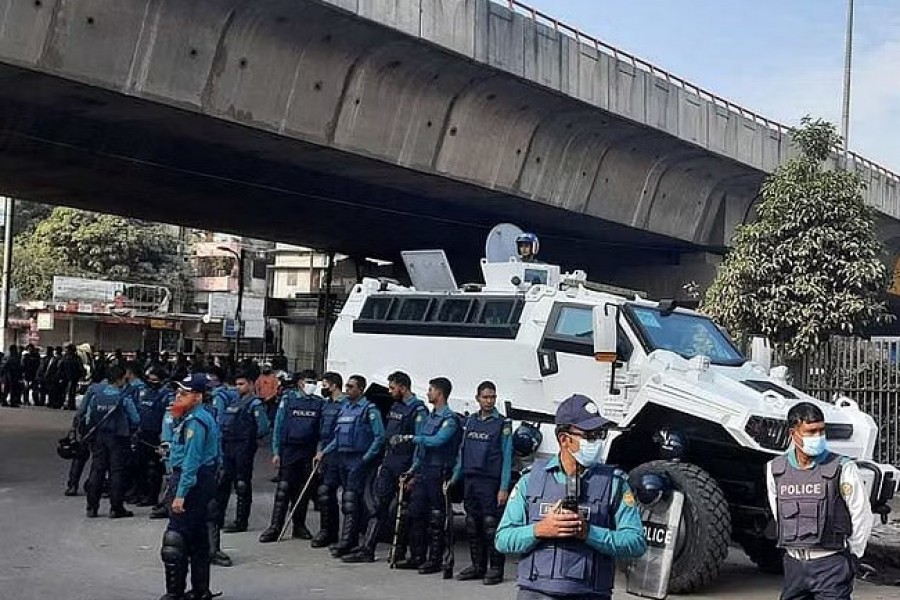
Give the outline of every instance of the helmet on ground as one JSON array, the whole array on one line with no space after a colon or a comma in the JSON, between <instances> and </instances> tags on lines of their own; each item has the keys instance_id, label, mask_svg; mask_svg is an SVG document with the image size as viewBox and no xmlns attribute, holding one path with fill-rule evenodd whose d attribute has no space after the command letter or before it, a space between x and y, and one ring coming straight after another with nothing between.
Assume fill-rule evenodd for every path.
<instances>
[{"instance_id":1,"label":"helmet on ground","mask_svg":"<svg viewBox=\"0 0 900 600\"><path fill-rule=\"evenodd\" d=\"M78 455L81 443L72 434L58 440L57 449L57 453L63 460L72 460Z\"/></svg>"},{"instance_id":2,"label":"helmet on ground","mask_svg":"<svg viewBox=\"0 0 900 600\"><path fill-rule=\"evenodd\" d=\"M538 237L532 233L523 233L516 237L516 246L520 259L525 259L532 260L539 252L540 246Z\"/></svg>"},{"instance_id":3,"label":"helmet on ground","mask_svg":"<svg viewBox=\"0 0 900 600\"><path fill-rule=\"evenodd\" d=\"M530 456L535 453L541 444L543 439L542 433L537 426L526 423L522 423L513 433L512 441L514 452L519 456L524 458Z\"/></svg>"}]
</instances>

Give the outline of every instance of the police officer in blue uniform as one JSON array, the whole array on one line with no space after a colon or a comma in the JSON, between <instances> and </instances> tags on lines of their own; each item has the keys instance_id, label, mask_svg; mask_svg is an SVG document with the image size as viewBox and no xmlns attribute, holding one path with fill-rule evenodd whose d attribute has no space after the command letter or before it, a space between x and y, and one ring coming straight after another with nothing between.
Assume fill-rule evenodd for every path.
<instances>
[{"instance_id":1,"label":"police officer in blue uniform","mask_svg":"<svg viewBox=\"0 0 900 600\"><path fill-rule=\"evenodd\" d=\"M284 524L286 515L292 504L296 502L303 486L312 474L313 459L317 452L321 425L321 419L325 401L317 395L308 395L303 391L296 389L296 380L291 380L287 388L283 390L276 414L272 442L272 462L279 470L279 480L276 486L271 524L260 536L259 541L265 543L276 541ZM308 507L308 494L294 512L292 537L307 540L313 538L305 524ZM303 373L303 380L307 379L311 373Z\"/></svg>"},{"instance_id":2,"label":"police officer in blue uniform","mask_svg":"<svg viewBox=\"0 0 900 600\"><path fill-rule=\"evenodd\" d=\"M518 600L533 600L555 598L610 600L614 583L616 559L638 557L646 551L646 545L640 514L624 472L601 463L604 441L611 423L601 416L595 403L584 395L573 395L561 403L556 414L556 435L560 449L556 458L535 460L529 473L524 474L511 493L495 539L497 551L522 555L518 567Z\"/></svg>"},{"instance_id":3,"label":"police officer in blue uniform","mask_svg":"<svg viewBox=\"0 0 900 600\"><path fill-rule=\"evenodd\" d=\"M233 563L229 555L221 549L221 529L224 524L224 513L219 509L218 498L214 497L209 504L207 516L207 527L209 542L211 564L224 567L231 567ZM207 392L204 397L202 406L211 414L218 427L218 415L224 411L225 400L228 396L228 389L224 383L225 375L223 368L212 366L207 369ZM223 461L223 456L221 444L221 433L219 429L219 458L220 466ZM217 472L217 487L222 473L221 467Z\"/></svg>"},{"instance_id":4,"label":"police officer in blue uniform","mask_svg":"<svg viewBox=\"0 0 900 600\"><path fill-rule=\"evenodd\" d=\"M91 447L91 452L93 457L87 495L87 517L97 517L104 477L109 473L110 485L109 498L111 508L109 518L130 517L134 514L124 508L124 477L132 430L138 426L140 418L131 398L125 394L125 370L120 366L113 366L108 371L108 382L86 400L79 409L79 413L84 415L83 421L87 429L96 428Z\"/></svg>"},{"instance_id":5,"label":"police officer in blue uniform","mask_svg":"<svg viewBox=\"0 0 900 600\"><path fill-rule=\"evenodd\" d=\"M84 440L78 447L78 451L71 461L65 496L77 496L79 487L83 473L91 454L90 440ZM84 422L85 410L92 396L102 389L106 383L103 373L95 371L91 375L91 383L83 396L81 404L72 421L72 430L77 438L86 435L89 431Z\"/></svg>"},{"instance_id":6,"label":"police officer in blue uniform","mask_svg":"<svg viewBox=\"0 0 900 600\"><path fill-rule=\"evenodd\" d=\"M209 589L210 571L210 551L208 546L207 515L209 504L216 492L216 471L218 467L220 443L216 424L210 412L201 406L207 383L207 375L200 373L188 377L179 384L178 396L171 409L175 425L171 445L170 461L172 470L169 485L174 490L169 523L162 541L161 556L166 576L166 593L160 600L210 600L213 596ZM190 565L191 591L185 594L188 567Z\"/></svg>"},{"instance_id":7,"label":"police officer in blue uniform","mask_svg":"<svg viewBox=\"0 0 900 600\"><path fill-rule=\"evenodd\" d=\"M417 569L420 574L430 574L440 572L442 568L445 539L445 521L446 517L445 484L451 478L461 437L461 429L458 417L448 405L452 384L447 378L440 377L429 380L428 399L433 408L419 434L410 437L398 436L397 442L410 441L416 445L415 457L407 475L413 477L407 524L409 535L410 559L396 566L401 569Z\"/></svg>"},{"instance_id":8,"label":"police officer in blue uniform","mask_svg":"<svg viewBox=\"0 0 900 600\"><path fill-rule=\"evenodd\" d=\"M334 452L338 453L340 484L342 488L341 506L343 515L343 526L339 541L331 550L332 557L346 556L358 543L360 521L363 509L363 495L368 473L378 457L384 441L384 426L379 409L362 395L367 381L362 376L353 375L348 380L355 383L353 387L348 386L348 397L338 416L334 440L317 455L318 460ZM335 482L328 482L336 487Z\"/></svg>"},{"instance_id":9,"label":"police officer in blue uniform","mask_svg":"<svg viewBox=\"0 0 900 600\"><path fill-rule=\"evenodd\" d=\"M394 401L388 413L385 437L389 442L381 465L377 473L373 486L375 505L368 517L368 525L363 543L357 551L343 558L344 562L357 563L373 562L375 558L375 549L384 529L389 523L389 508L397 493L401 477L412 465L415 448L411 441L413 435L421 432L428 415L428 411L424 403L411 392L411 379L405 372L397 371L388 376L388 390ZM401 531L395 552L398 561L402 560L406 552L406 531Z\"/></svg>"},{"instance_id":10,"label":"police officer in blue uniform","mask_svg":"<svg viewBox=\"0 0 900 600\"><path fill-rule=\"evenodd\" d=\"M267 435L269 427L265 407L261 399L256 396L253 390L253 378L250 373L240 372L235 378L235 389L228 392L224 408L217 410L222 439L223 461L223 472L219 482L218 507L222 514L226 512L233 487L237 502L234 522L224 526L221 530L226 533L242 532L247 530L252 502L252 480L254 460L258 446L258 440Z\"/></svg>"},{"instance_id":11,"label":"police officer in blue uniform","mask_svg":"<svg viewBox=\"0 0 900 600\"><path fill-rule=\"evenodd\" d=\"M167 379L168 375L165 368L158 364L150 367L158 372L164 382L160 391L165 407L158 450L165 474L164 479L165 486L163 490L163 496L159 503L150 511L149 519L161 519L169 517L169 507L174 497L174 492L169 485L171 471L170 454L171 443L174 437L175 419L172 413L172 407L176 398L176 390L180 382L172 382Z\"/></svg>"},{"instance_id":12,"label":"police officer in blue uniform","mask_svg":"<svg viewBox=\"0 0 900 600\"><path fill-rule=\"evenodd\" d=\"M133 376L130 388L140 416L140 421L136 435L137 445L135 449L137 468L134 474L136 488L139 498L138 506L154 506L158 503L163 479L163 468L157 448L161 442L162 427L166 409L166 392L163 388L163 374L157 368L146 372L146 382L135 383L140 380ZM138 367L133 363L128 366L132 374Z\"/></svg>"},{"instance_id":13,"label":"police officer in blue uniform","mask_svg":"<svg viewBox=\"0 0 900 600\"><path fill-rule=\"evenodd\" d=\"M321 475L320 483L317 489L317 504L320 516L320 529L310 543L313 548L325 547L338 541L339 527L339 517L337 501L337 491L340 481L338 453L323 456L318 468ZM343 383L341 375L334 372L326 372L322 379L322 394L325 399L320 422L319 449L322 450L332 442L339 413L348 397L342 393ZM359 382L351 379L347 384L348 391L354 390ZM361 395L365 390L358 390Z\"/></svg>"},{"instance_id":14,"label":"police officer in blue uniform","mask_svg":"<svg viewBox=\"0 0 900 600\"><path fill-rule=\"evenodd\" d=\"M869 501L856 463L849 458L830 452L827 447L825 418L821 408L809 402L800 402L790 409L787 416L792 443L787 453L772 460L767 467L767 480L770 505L777 522L777 546L785 549L782 600L849 600L852 596L854 582L860 559L864 555L873 522Z\"/></svg>"},{"instance_id":15,"label":"police officer in blue uniform","mask_svg":"<svg viewBox=\"0 0 900 600\"><path fill-rule=\"evenodd\" d=\"M494 585L502 582L505 560L504 555L496 551L493 542L502 512L508 498L511 477L513 448L511 421L503 417L495 408L497 396L496 387L493 382L485 381L478 385L476 397L480 410L467 418L463 430L462 440L455 469L449 485L453 485L464 477L464 506L466 514L466 527L472 561L472 565L462 570L456 578L461 581L480 579L487 585Z\"/></svg>"}]
</instances>

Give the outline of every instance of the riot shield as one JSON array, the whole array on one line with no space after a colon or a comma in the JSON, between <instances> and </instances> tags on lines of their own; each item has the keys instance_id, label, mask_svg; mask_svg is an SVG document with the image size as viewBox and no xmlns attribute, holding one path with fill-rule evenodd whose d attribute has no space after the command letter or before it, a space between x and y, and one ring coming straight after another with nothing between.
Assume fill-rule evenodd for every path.
<instances>
[{"instance_id":1,"label":"riot shield","mask_svg":"<svg viewBox=\"0 0 900 600\"><path fill-rule=\"evenodd\" d=\"M661 600L667 597L668 585L673 564L676 544L684 503L684 494L677 490L673 490L668 501L661 501L651 506L642 506L641 510L644 532L647 544L647 550L643 556L626 564L627 592L637 596Z\"/></svg>"}]
</instances>

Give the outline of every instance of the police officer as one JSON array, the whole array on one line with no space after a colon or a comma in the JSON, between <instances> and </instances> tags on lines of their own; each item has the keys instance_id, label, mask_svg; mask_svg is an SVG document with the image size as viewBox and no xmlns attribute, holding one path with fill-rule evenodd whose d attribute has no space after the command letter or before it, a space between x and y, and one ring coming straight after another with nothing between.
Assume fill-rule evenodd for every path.
<instances>
[{"instance_id":1,"label":"police officer","mask_svg":"<svg viewBox=\"0 0 900 600\"><path fill-rule=\"evenodd\" d=\"M338 416L334 440L316 455L318 460L334 452L338 453L340 484L342 488L342 500L343 526L339 542L331 550L332 557L343 557L358 545L359 528L363 507L363 495L368 473L379 454L384 441L384 426L379 410L362 395L367 381L362 376L354 375L348 380L355 383L353 387L348 386L348 397ZM332 481L328 483L337 487Z\"/></svg>"},{"instance_id":2,"label":"police officer","mask_svg":"<svg viewBox=\"0 0 900 600\"><path fill-rule=\"evenodd\" d=\"M129 448L131 432L138 426L140 418L131 398L124 393L125 383L125 373L123 367L115 366L108 369L108 382L82 404L85 426L89 429L96 427L91 447L93 457L87 495L87 517L97 517L103 481L108 471L110 480L110 518L120 518L134 516L132 512L125 509L123 501L125 460Z\"/></svg>"},{"instance_id":3,"label":"police officer","mask_svg":"<svg viewBox=\"0 0 900 600\"><path fill-rule=\"evenodd\" d=\"M224 513L220 510L217 497L213 497L209 504L207 515L207 527L209 542L211 564L224 567L231 567L233 563L229 555L221 549L221 529L224 524ZM219 367L212 366L207 369L207 392L203 400L203 406L213 417L218 426L218 415L224 411L225 401L228 396L228 388L224 385L225 375L224 370ZM221 434L219 430L219 464L223 463L223 457L221 441ZM217 487L222 473L221 467L217 472Z\"/></svg>"},{"instance_id":4,"label":"police officer","mask_svg":"<svg viewBox=\"0 0 900 600\"><path fill-rule=\"evenodd\" d=\"M851 599L855 575L872 529L872 515L857 465L850 459L827 450L825 417L820 407L808 402L801 402L791 408L787 416L792 444L787 453L772 460L767 467L767 477L769 501L778 526L777 546L785 549L782 600Z\"/></svg>"},{"instance_id":5,"label":"police officer","mask_svg":"<svg viewBox=\"0 0 900 600\"><path fill-rule=\"evenodd\" d=\"M259 439L263 438L268 432L269 427L264 404L254 393L252 373L239 372L235 379L235 389L228 391L225 407L217 413L222 436L223 464L223 472L220 479L217 499L219 509L224 516L233 487L237 502L234 522L223 527L222 531L226 533L242 532L247 530L252 501L252 480L254 461Z\"/></svg>"},{"instance_id":6,"label":"police officer","mask_svg":"<svg viewBox=\"0 0 900 600\"><path fill-rule=\"evenodd\" d=\"M368 525L363 543L359 550L345 557L343 561L354 563L371 562L375 560L374 552L385 525L389 523L389 508L397 492L401 476L409 469L412 463L415 447L411 442L412 436L421 432L428 415L428 411L423 402L411 392L411 380L405 372L397 371L388 376L388 390L394 402L387 416L386 439L395 441L387 446L385 455L374 482L375 507L368 517ZM404 530L395 550L397 561L402 560L405 553L406 538Z\"/></svg>"},{"instance_id":7,"label":"police officer","mask_svg":"<svg viewBox=\"0 0 900 600\"><path fill-rule=\"evenodd\" d=\"M272 443L272 464L279 469L279 480L276 486L271 524L260 536L259 541L263 543L273 542L278 539L290 506L297 500L304 485L311 476L314 455L317 453L324 399L316 395L309 395L296 389L296 383L290 380L288 388L283 390L276 414ZM313 537L305 523L308 506L308 494L294 512L292 537L309 541ZM315 374L310 371L300 374L305 381L311 379L315 382Z\"/></svg>"},{"instance_id":8,"label":"police officer","mask_svg":"<svg viewBox=\"0 0 900 600\"><path fill-rule=\"evenodd\" d=\"M512 466L513 445L511 421L503 417L495 408L497 396L496 387L492 381L485 381L478 385L476 397L480 410L467 418L463 430L462 440L454 473L449 484L453 485L464 477L464 506L466 514L466 527L472 561L472 565L462 570L456 578L461 581L480 579L487 585L494 585L502 582L505 559L503 554L496 551L493 542L502 512L508 498Z\"/></svg>"},{"instance_id":9,"label":"police officer","mask_svg":"<svg viewBox=\"0 0 900 600\"><path fill-rule=\"evenodd\" d=\"M78 447L77 453L71 462L68 477L67 486L65 496L77 496L79 486L83 473L91 454L89 439L82 439L82 443ZM84 421L85 411L92 396L102 389L106 382L99 373L92 373L91 382L83 396L79 411L77 411L72 421L72 429L77 436L85 436L89 431Z\"/></svg>"},{"instance_id":10,"label":"police officer","mask_svg":"<svg viewBox=\"0 0 900 600\"><path fill-rule=\"evenodd\" d=\"M428 399L433 408L419 434L410 437L398 436L393 440L396 444L411 440L416 446L414 461L407 475L416 477L411 489L407 529L409 533L410 558L396 567L402 569L418 569L419 574L433 574L442 570L445 541L445 523L446 517L445 484L451 477L461 437L461 429L457 416L447 404L452 390L451 382L447 378L440 377L429 380Z\"/></svg>"},{"instance_id":11,"label":"police officer","mask_svg":"<svg viewBox=\"0 0 900 600\"><path fill-rule=\"evenodd\" d=\"M171 409L176 424L172 441L170 458L172 470L169 486L174 490L169 523L162 541L161 556L166 576L166 593L161 600L210 600L213 596L209 589L210 571L210 556L206 523L208 506L216 492L215 473L218 466L219 448L218 430L210 412L200 407L207 384L207 375L200 373L188 377L179 384L178 396ZM192 590L184 594L189 564Z\"/></svg>"},{"instance_id":12,"label":"police officer","mask_svg":"<svg viewBox=\"0 0 900 600\"><path fill-rule=\"evenodd\" d=\"M337 500L337 489L340 484L339 462L337 452L322 456L318 469L321 474L320 484L317 490L317 503L320 516L320 529L310 543L313 548L325 547L338 541L339 527L339 518ZM319 449L322 450L332 442L338 417L347 397L342 393L343 381L340 374L333 372L326 372L322 379L322 393L325 399L320 420ZM356 392L357 380L350 380L347 384L347 390ZM357 393L361 394L365 391L360 389Z\"/></svg>"},{"instance_id":13,"label":"police officer","mask_svg":"<svg viewBox=\"0 0 900 600\"><path fill-rule=\"evenodd\" d=\"M163 374L157 369L149 370L146 375L146 383L136 384L139 380L134 374L138 367L135 363L130 363L128 369L133 380L131 388L140 416L140 421L136 437L137 468L135 472L135 485L139 498L138 506L155 506L158 502L163 480L163 468L157 449L161 441L162 427L166 409L166 392L163 388Z\"/></svg>"},{"instance_id":14,"label":"police officer","mask_svg":"<svg viewBox=\"0 0 900 600\"><path fill-rule=\"evenodd\" d=\"M600 416L595 403L584 395L573 395L561 403L556 414L556 435L560 449L557 457L534 460L530 471L521 478L511 493L495 539L497 551L522 555L518 567L518 600L532 600L565 597L584 599L609 600L612 596L616 559L642 556L646 546L640 514L624 472L600 462L610 421Z\"/></svg>"},{"instance_id":15,"label":"police officer","mask_svg":"<svg viewBox=\"0 0 900 600\"><path fill-rule=\"evenodd\" d=\"M166 475L164 479L166 483L162 500L150 511L149 519L160 519L169 517L169 507L174 497L174 490L169 483L171 479L171 463L170 456L171 444L174 438L174 431L177 424L172 409L176 396L176 390L181 382L166 381L163 385L161 391L165 408L161 432L161 442L158 450ZM152 368L166 378L168 373L161 363L152 363Z\"/></svg>"}]
</instances>

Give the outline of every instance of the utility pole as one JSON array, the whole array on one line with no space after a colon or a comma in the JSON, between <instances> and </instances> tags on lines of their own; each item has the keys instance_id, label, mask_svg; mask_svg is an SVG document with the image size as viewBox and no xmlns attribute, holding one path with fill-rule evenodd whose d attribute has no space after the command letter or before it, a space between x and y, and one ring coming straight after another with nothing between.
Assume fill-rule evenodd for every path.
<instances>
[{"instance_id":1,"label":"utility pole","mask_svg":"<svg viewBox=\"0 0 900 600\"><path fill-rule=\"evenodd\" d=\"M6 348L9 313L9 306L11 282L12 253L13 243L13 216L15 201L9 197L3 197L4 213L4 235L3 258L2 287L2 295L0 295L0 330L2 330L2 347Z\"/></svg>"},{"instance_id":2,"label":"utility pole","mask_svg":"<svg viewBox=\"0 0 900 600\"><path fill-rule=\"evenodd\" d=\"M845 56L842 118L843 160L845 169L849 168L849 132L850 110L852 58L854 12L854 0L848 0Z\"/></svg>"}]
</instances>

